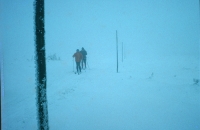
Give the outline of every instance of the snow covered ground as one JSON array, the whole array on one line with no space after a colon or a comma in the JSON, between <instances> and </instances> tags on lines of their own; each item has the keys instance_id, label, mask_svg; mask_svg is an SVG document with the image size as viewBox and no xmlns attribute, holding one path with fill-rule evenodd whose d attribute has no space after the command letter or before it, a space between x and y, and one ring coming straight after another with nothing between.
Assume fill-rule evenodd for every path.
<instances>
[{"instance_id":1,"label":"snow covered ground","mask_svg":"<svg viewBox=\"0 0 200 130\"><path fill-rule=\"evenodd\" d=\"M144 2L138 1L126 3L122 1L110 2L92 1L86 0L85 2L76 0L67 2L63 0L61 3L51 2L46 2L45 28L46 32L47 80L47 89L49 126L51 130L200 130L200 84L194 82L194 79L200 80L199 30L198 9L198 2L193 2L186 0L170 2L166 1L158 2ZM33 5L33 1L23 1L9 2L9 0L1 3L2 12L1 15L2 24L0 26L5 31L1 31L1 41L3 49L2 69L2 95L1 99L2 103L2 130L34 130L38 128L37 123L34 49L34 25L33 18L34 14ZM76 49L80 49L84 47L88 53L88 68L79 75L73 73L74 68L72 56ZM115 33L116 29L118 30L119 46L119 73L116 72L116 58ZM49 60L48 57L55 54L61 60ZM121 49L122 41L124 44L124 58L122 63L122 53Z\"/></svg>"},{"instance_id":2,"label":"snow covered ground","mask_svg":"<svg viewBox=\"0 0 200 130\"><path fill-rule=\"evenodd\" d=\"M199 123L200 121L200 85L194 85L193 78L199 78L199 70L198 61L191 64L193 60L191 57L190 62L186 61L179 61L179 65L175 66L174 61L156 61L157 64L153 63L145 64L131 62L131 65L125 58L124 62L119 64L119 73L117 73L114 64L108 63L107 65L113 66L113 69L107 69L112 67L104 65L102 66L88 60L89 68L83 71L81 75L74 74L72 60L70 66L66 67L66 61L61 60L53 61L51 60L47 61L47 86L49 121L50 129L56 129L63 130L67 129L72 130L131 130L135 129L140 130L145 130L149 129L153 130L158 129L167 130L171 129L176 130L198 130L200 127ZM37 129L36 116L36 108L34 78L26 75L31 73L30 70L34 71L34 66L32 60L24 62L29 66L29 71L26 70L24 75L20 74L20 78L18 76L18 81L12 80L16 87L11 87L5 88L3 100L3 129L7 130L16 129ZM19 82L20 79L26 82ZM22 71L24 67L19 70Z\"/></svg>"},{"instance_id":3,"label":"snow covered ground","mask_svg":"<svg viewBox=\"0 0 200 130\"><path fill-rule=\"evenodd\" d=\"M80 129L95 130L114 130L112 129L121 130L132 130L136 129L140 130L155 129L167 129L165 130L174 129L186 130L189 129L199 129L200 114L199 110L200 106L200 87L197 85L193 85L193 81L192 77L198 76L199 69L194 67L194 68L185 69L190 66L181 67L176 69L172 67L167 68L161 67L162 68L156 67L152 77L150 68L142 72L133 70L121 71L117 73L113 70L104 70L104 68L96 68L95 66L80 75L71 75L71 71L64 72L57 70L61 76L60 80L55 80L55 82L49 86L48 100L49 102L49 119L51 128L54 129L58 128L63 129L82 130ZM136 65L135 70L141 70L146 66ZM64 68L58 63L53 63L55 68ZM54 76L58 78L58 75ZM56 119L57 123L54 123Z\"/></svg>"}]
</instances>

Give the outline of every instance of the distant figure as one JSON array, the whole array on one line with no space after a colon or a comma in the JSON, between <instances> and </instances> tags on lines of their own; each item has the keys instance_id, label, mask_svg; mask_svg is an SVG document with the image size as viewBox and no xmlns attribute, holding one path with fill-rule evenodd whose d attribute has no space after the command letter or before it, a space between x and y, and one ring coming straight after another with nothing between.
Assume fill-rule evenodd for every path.
<instances>
[{"instance_id":1,"label":"distant figure","mask_svg":"<svg viewBox=\"0 0 200 130\"><path fill-rule=\"evenodd\" d=\"M77 73L80 74L81 72L81 68L80 63L83 57L78 48L76 51L76 53L74 53L73 57L75 57L76 65Z\"/></svg>"},{"instance_id":2,"label":"distant figure","mask_svg":"<svg viewBox=\"0 0 200 130\"><path fill-rule=\"evenodd\" d=\"M86 58L87 52L82 46L82 50L80 51L83 57L82 62L82 69L84 69L83 67L83 63L85 67L86 70Z\"/></svg>"}]
</instances>

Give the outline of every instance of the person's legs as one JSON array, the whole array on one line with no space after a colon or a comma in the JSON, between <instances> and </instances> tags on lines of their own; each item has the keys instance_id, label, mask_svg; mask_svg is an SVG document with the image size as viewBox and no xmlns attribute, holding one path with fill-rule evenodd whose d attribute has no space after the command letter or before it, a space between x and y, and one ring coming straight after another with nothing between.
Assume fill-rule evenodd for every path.
<instances>
[{"instance_id":1,"label":"person's legs","mask_svg":"<svg viewBox=\"0 0 200 130\"><path fill-rule=\"evenodd\" d=\"M78 62L76 62L76 68L78 74Z\"/></svg>"},{"instance_id":2,"label":"person's legs","mask_svg":"<svg viewBox=\"0 0 200 130\"><path fill-rule=\"evenodd\" d=\"M86 68L86 59L83 59L84 64L85 66L85 70Z\"/></svg>"},{"instance_id":3,"label":"person's legs","mask_svg":"<svg viewBox=\"0 0 200 130\"><path fill-rule=\"evenodd\" d=\"M79 69L81 73L81 67L79 63Z\"/></svg>"},{"instance_id":4,"label":"person's legs","mask_svg":"<svg viewBox=\"0 0 200 130\"><path fill-rule=\"evenodd\" d=\"M84 60L82 59L81 61L82 67L83 70L83 64Z\"/></svg>"},{"instance_id":5,"label":"person's legs","mask_svg":"<svg viewBox=\"0 0 200 130\"><path fill-rule=\"evenodd\" d=\"M81 72L81 69L80 62L77 62L77 70L80 70L77 72Z\"/></svg>"}]
</instances>

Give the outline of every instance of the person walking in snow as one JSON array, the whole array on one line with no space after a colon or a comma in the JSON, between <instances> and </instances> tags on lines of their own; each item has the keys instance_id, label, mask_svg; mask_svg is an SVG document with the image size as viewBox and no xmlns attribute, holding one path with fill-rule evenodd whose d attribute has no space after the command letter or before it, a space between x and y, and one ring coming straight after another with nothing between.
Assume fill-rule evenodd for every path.
<instances>
[{"instance_id":1,"label":"person walking in snow","mask_svg":"<svg viewBox=\"0 0 200 130\"><path fill-rule=\"evenodd\" d=\"M76 65L77 72L78 74L81 73L81 68L80 63L83 57L78 48L76 51L76 53L74 53L73 57L75 57Z\"/></svg>"},{"instance_id":2,"label":"person walking in snow","mask_svg":"<svg viewBox=\"0 0 200 130\"><path fill-rule=\"evenodd\" d=\"M87 52L82 46L82 50L80 51L83 57L82 62L81 60L82 65L82 69L83 69L83 65L84 65L86 70L86 58Z\"/></svg>"}]
</instances>

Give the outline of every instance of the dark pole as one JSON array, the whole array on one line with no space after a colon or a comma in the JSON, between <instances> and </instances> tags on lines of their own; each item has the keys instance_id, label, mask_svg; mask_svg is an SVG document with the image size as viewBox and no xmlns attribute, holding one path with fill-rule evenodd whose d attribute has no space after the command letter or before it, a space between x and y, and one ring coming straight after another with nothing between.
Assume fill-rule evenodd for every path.
<instances>
[{"instance_id":1,"label":"dark pole","mask_svg":"<svg viewBox=\"0 0 200 130\"><path fill-rule=\"evenodd\" d=\"M35 39L36 57L36 75L37 81L37 104L38 120L38 124L39 130L47 130L49 129L48 122L48 109L47 105L46 86L46 80L47 82L46 74L46 70L45 51L45 39L44 34L45 36L44 18L44 0L35 0Z\"/></svg>"},{"instance_id":2,"label":"dark pole","mask_svg":"<svg viewBox=\"0 0 200 130\"><path fill-rule=\"evenodd\" d=\"M118 40L117 29L116 32L116 45L117 57L117 74L118 72Z\"/></svg>"},{"instance_id":3,"label":"dark pole","mask_svg":"<svg viewBox=\"0 0 200 130\"><path fill-rule=\"evenodd\" d=\"M2 84L1 83L2 78L1 75L2 73L1 73L1 69L3 69L1 68L1 63L0 63L0 120L1 120L1 122L0 122L0 129L2 130L2 127L1 124L2 124L2 116L1 116L2 107L1 107L1 104L3 100L2 100L3 96L1 95L1 90L3 86L1 86ZM0 45L0 50L1 50L1 45ZM1 58L1 53L0 53L0 58ZM2 62L2 61L0 61L0 62ZM1 59L0 59L1 60Z\"/></svg>"},{"instance_id":4,"label":"dark pole","mask_svg":"<svg viewBox=\"0 0 200 130\"><path fill-rule=\"evenodd\" d=\"M122 43L122 63L123 61L123 41Z\"/></svg>"}]
</instances>

